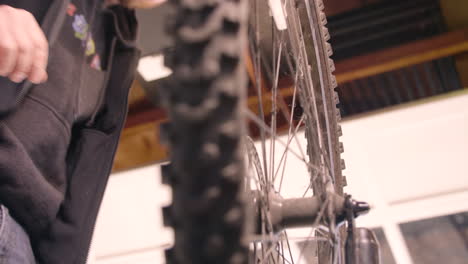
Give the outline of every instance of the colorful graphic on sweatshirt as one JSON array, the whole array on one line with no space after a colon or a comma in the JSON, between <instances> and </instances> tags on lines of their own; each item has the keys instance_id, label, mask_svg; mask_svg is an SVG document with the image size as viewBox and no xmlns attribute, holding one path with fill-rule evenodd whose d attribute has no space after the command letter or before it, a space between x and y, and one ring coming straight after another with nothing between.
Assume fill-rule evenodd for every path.
<instances>
[{"instance_id":1,"label":"colorful graphic on sweatshirt","mask_svg":"<svg viewBox=\"0 0 468 264\"><path fill-rule=\"evenodd\" d=\"M77 39L81 40L82 45L84 48L86 57L89 57L95 55L92 59L90 65L91 67L101 71L101 62L98 54L96 54L96 45L89 28L90 27L84 15L76 13L77 9L74 4L70 3L67 9L67 14L73 18L72 27L74 31L74 35Z\"/></svg>"},{"instance_id":2,"label":"colorful graphic on sweatshirt","mask_svg":"<svg viewBox=\"0 0 468 264\"><path fill-rule=\"evenodd\" d=\"M75 37L83 41L88 37L88 32L89 26L84 16L85 15L76 15L75 14L73 23L72 25L75 33Z\"/></svg>"},{"instance_id":3,"label":"colorful graphic on sweatshirt","mask_svg":"<svg viewBox=\"0 0 468 264\"><path fill-rule=\"evenodd\" d=\"M67 8L67 14L70 16L74 16L75 13L77 8L76 7L74 4L70 3L68 7Z\"/></svg>"},{"instance_id":4,"label":"colorful graphic on sweatshirt","mask_svg":"<svg viewBox=\"0 0 468 264\"><path fill-rule=\"evenodd\" d=\"M96 69L98 70L102 70L101 67L101 63L100 56L97 54L95 54L92 60L90 65L91 67Z\"/></svg>"},{"instance_id":5,"label":"colorful graphic on sweatshirt","mask_svg":"<svg viewBox=\"0 0 468 264\"><path fill-rule=\"evenodd\" d=\"M96 49L94 40L93 39L91 34L89 34L89 37L86 42L86 48L85 52L86 56L90 56L96 53Z\"/></svg>"}]
</instances>

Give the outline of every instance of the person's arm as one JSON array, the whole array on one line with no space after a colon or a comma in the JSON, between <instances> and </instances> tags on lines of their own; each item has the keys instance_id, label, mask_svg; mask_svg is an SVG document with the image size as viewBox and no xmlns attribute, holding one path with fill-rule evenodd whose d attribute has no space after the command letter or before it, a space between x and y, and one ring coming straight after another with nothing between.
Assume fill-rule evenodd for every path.
<instances>
[{"instance_id":1,"label":"person's arm","mask_svg":"<svg viewBox=\"0 0 468 264\"><path fill-rule=\"evenodd\" d=\"M35 84L43 82L47 80L47 76L46 69L48 57L48 42L42 30L33 15L26 10L13 8L7 5L0 5L0 76L7 77L12 81L19 83L26 79Z\"/></svg>"}]
</instances>

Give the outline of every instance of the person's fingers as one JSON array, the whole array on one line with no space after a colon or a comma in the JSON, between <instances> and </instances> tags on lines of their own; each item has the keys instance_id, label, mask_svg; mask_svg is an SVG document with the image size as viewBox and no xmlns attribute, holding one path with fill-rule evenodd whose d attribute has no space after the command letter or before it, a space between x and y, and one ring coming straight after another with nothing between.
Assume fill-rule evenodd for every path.
<instances>
[{"instance_id":1,"label":"person's fingers","mask_svg":"<svg viewBox=\"0 0 468 264\"><path fill-rule=\"evenodd\" d=\"M41 51L40 53L39 51L35 53L35 57L33 65L31 69L31 71L28 76L28 80L36 84L44 82L47 80L47 74L46 70L47 60L47 52Z\"/></svg>"},{"instance_id":2,"label":"person's fingers","mask_svg":"<svg viewBox=\"0 0 468 264\"><path fill-rule=\"evenodd\" d=\"M0 75L5 77L9 75L13 70L15 66L17 53L15 42L8 37L5 37L0 43Z\"/></svg>"},{"instance_id":3,"label":"person's fingers","mask_svg":"<svg viewBox=\"0 0 468 264\"><path fill-rule=\"evenodd\" d=\"M15 68L9 77L13 82L21 82L27 78L32 69L32 65L35 58L34 54L35 52L34 42L32 40L30 34L31 30L35 23L34 17L27 11L21 10L18 15L13 17L12 23L22 26L20 30L12 28L10 32L14 37L16 41L18 49Z\"/></svg>"},{"instance_id":4,"label":"person's fingers","mask_svg":"<svg viewBox=\"0 0 468 264\"><path fill-rule=\"evenodd\" d=\"M0 67L0 75L5 77L11 74L16 64L17 48L14 37L10 33L9 27L7 23L0 23ZM2 15L5 19L9 18L14 10L13 8L6 6L0 6L0 10Z\"/></svg>"},{"instance_id":5,"label":"person's fingers","mask_svg":"<svg viewBox=\"0 0 468 264\"><path fill-rule=\"evenodd\" d=\"M35 24L31 31L30 35L34 44L34 55L33 64L30 72L28 76L29 80L34 83L39 83L44 82L47 78L46 69L48 61L48 43L46 38L44 34L39 25Z\"/></svg>"},{"instance_id":6,"label":"person's fingers","mask_svg":"<svg viewBox=\"0 0 468 264\"><path fill-rule=\"evenodd\" d=\"M33 83L38 84L46 81L48 77L46 72L45 68L36 64L35 65L34 63L31 71L28 76L28 80L32 82ZM39 60L41 59L36 59Z\"/></svg>"},{"instance_id":7,"label":"person's fingers","mask_svg":"<svg viewBox=\"0 0 468 264\"><path fill-rule=\"evenodd\" d=\"M18 46L18 50L15 68L9 76L9 77L13 82L17 82L18 83L23 81L28 75L31 70L32 66L33 58L33 51L29 46L24 44L23 40L19 40L22 38L18 39L17 40Z\"/></svg>"}]
</instances>

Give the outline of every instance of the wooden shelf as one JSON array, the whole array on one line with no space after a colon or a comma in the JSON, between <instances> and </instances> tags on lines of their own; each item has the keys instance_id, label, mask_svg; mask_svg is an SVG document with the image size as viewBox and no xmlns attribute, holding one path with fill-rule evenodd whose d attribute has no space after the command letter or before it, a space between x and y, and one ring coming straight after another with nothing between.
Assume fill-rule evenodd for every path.
<instances>
[{"instance_id":1,"label":"wooden shelf","mask_svg":"<svg viewBox=\"0 0 468 264\"><path fill-rule=\"evenodd\" d=\"M375 75L433 60L455 55L468 51L468 29L465 29L447 33L431 38L414 42L396 47L356 57L342 61L336 63L336 75L338 83L343 83L358 79Z\"/></svg>"}]
</instances>

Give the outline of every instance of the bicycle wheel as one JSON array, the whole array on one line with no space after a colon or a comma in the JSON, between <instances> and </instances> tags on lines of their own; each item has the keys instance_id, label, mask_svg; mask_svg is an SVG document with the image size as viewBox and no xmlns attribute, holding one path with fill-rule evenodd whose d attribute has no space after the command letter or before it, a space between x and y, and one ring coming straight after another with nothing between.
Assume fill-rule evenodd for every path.
<instances>
[{"instance_id":1,"label":"bicycle wheel","mask_svg":"<svg viewBox=\"0 0 468 264\"><path fill-rule=\"evenodd\" d=\"M332 49L326 41L328 36L322 2L316 1L297 2L286 0L281 7L286 29L277 26L279 17L270 17L266 1L250 1L249 46L247 42L247 2L240 0L174 0L177 13L170 29L174 33L175 49L166 56L166 64L173 70L172 81L161 93L171 122L162 128L171 151L171 164L163 168L163 180L173 187L173 204L163 210L165 224L174 227L175 238L174 247L166 252L167 263L299 263L304 254L308 241L324 241L325 246L317 245L316 249L319 263L341 263L339 233L336 229L334 204L328 194L342 195L343 180L341 174L341 167L337 105L336 82L332 74L334 64L329 58ZM283 201L282 191L286 189L288 174L286 167L288 156L294 156L305 169L306 188L304 193L292 192L288 197L315 197L315 200L297 201L307 208L313 203L317 208L315 217L302 217L301 224L314 226L318 233L308 232L304 243L292 250L287 231L277 222L274 203ZM250 47L252 66L249 73L258 98L246 100L244 65L250 62L242 60L246 52L244 47ZM250 130L261 140L257 149L249 138L243 140L247 132L244 117L248 117ZM307 146L302 150L303 142L297 138L304 129ZM278 137L278 128L286 126L287 136ZM280 89L279 81L289 83L290 89ZM296 208L291 210L291 215L296 215ZM279 151L279 141L284 149Z\"/></svg>"},{"instance_id":2,"label":"bicycle wheel","mask_svg":"<svg viewBox=\"0 0 468 264\"><path fill-rule=\"evenodd\" d=\"M342 250L344 239L339 238L344 234L337 229L336 210L332 206L330 193L342 196L345 181L341 173L345 162L339 158L344 149L338 139L341 134L341 127L337 124L341 117L337 108L338 96L334 89L338 85L333 75L334 67L333 61L329 58L332 54L331 46L327 42L329 38L322 1L287 1L283 2L284 21L283 30L279 30L278 21L268 15L268 11L262 10L262 1L255 1L251 18L251 51L254 64L257 88L266 83L267 91L258 90L259 102L265 102L265 93L271 97L267 103L259 108L259 118L252 117L261 128L259 132L261 140L255 149L251 146L250 156L254 163L254 182L260 182L251 188L260 190L264 199L260 214L264 223L261 229L263 239L256 248L261 259L273 263L294 262L304 258L305 250L311 250L309 241L314 241L313 250L318 263L343 263ZM271 203L279 203L270 197L272 193L291 198L311 195L309 189L313 190L313 195L319 199L322 213L313 220L309 219L310 225L326 227L326 232L320 230L313 232L301 231L308 234L296 251L299 257L295 258L291 252L288 257L279 252L290 252L291 244L279 242L290 237L286 231L275 233L274 223L280 221L271 208ZM301 161L307 168L308 174L304 172L303 184L305 190L294 189L290 191L285 191L285 186L298 185L298 171L295 167L301 165L288 159L288 154ZM286 120L288 134L277 139L277 127L283 126ZM306 142L297 139L297 131L303 125ZM294 109L298 103L301 107L302 116L294 118ZM262 119L265 111L272 113L267 120ZM289 78L286 88L279 82ZM305 152L301 148L301 144L307 144ZM271 255L276 250L276 258ZM279 157L275 157L275 153L279 153ZM292 166L292 170L287 169Z\"/></svg>"}]
</instances>

